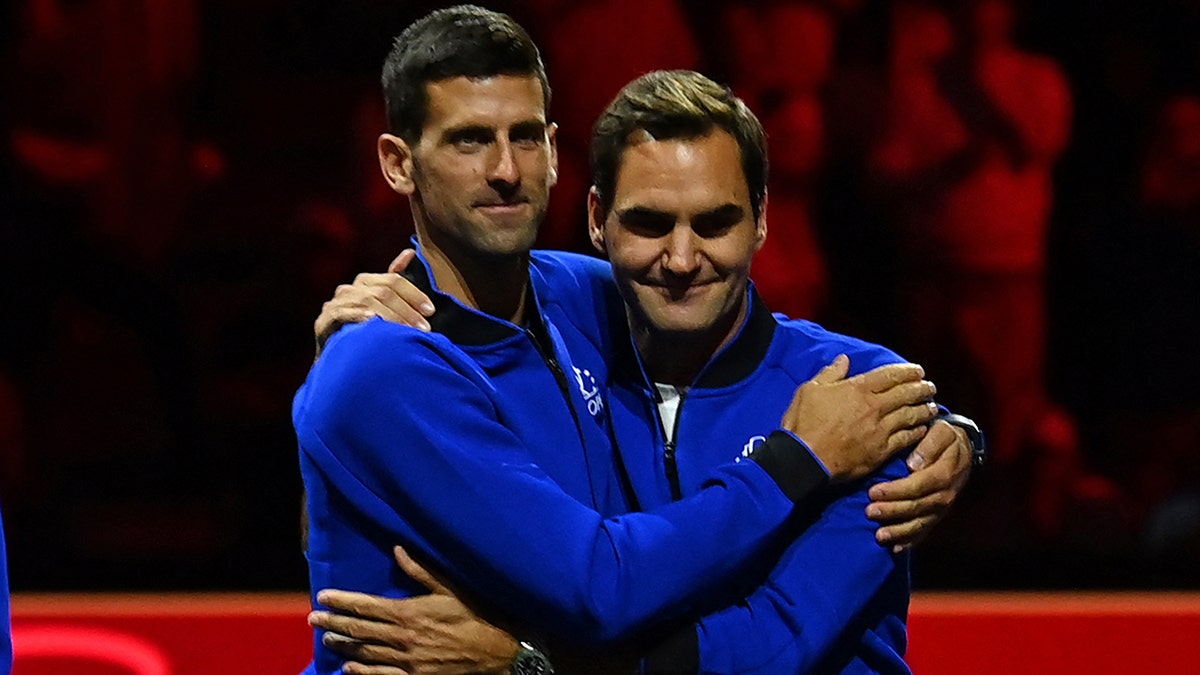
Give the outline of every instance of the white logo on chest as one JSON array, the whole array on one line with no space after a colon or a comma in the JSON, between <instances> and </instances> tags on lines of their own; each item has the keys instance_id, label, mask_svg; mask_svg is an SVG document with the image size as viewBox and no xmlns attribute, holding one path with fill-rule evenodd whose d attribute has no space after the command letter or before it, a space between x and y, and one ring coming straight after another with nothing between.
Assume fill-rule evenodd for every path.
<instances>
[{"instance_id":1,"label":"white logo on chest","mask_svg":"<svg viewBox=\"0 0 1200 675\"><path fill-rule=\"evenodd\" d=\"M741 457L749 457L749 456L753 450L766 441L766 436L757 435L751 437L744 445L741 452ZM739 459L736 461L740 461L740 457Z\"/></svg>"},{"instance_id":2,"label":"white logo on chest","mask_svg":"<svg viewBox=\"0 0 1200 675\"><path fill-rule=\"evenodd\" d=\"M587 369L581 370L577 367L572 366L577 383L584 398L587 403L588 412L594 417L598 417L604 409L603 401L599 391L597 383L593 375Z\"/></svg>"}]
</instances>

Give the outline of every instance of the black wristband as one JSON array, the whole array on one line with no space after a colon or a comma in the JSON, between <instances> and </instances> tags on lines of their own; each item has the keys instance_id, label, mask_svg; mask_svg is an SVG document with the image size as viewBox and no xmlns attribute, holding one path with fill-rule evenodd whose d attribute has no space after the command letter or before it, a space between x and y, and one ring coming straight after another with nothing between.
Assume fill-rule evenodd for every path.
<instances>
[{"instance_id":1,"label":"black wristband","mask_svg":"<svg viewBox=\"0 0 1200 675\"><path fill-rule=\"evenodd\" d=\"M963 430L966 434L972 446L972 464L977 467L986 463L987 455L986 439L982 431L976 423L971 419L962 415L949 413L943 415L939 415L937 419L945 421L950 424Z\"/></svg>"},{"instance_id":2,"label":"black wristband","mask_svg":"<svg viewBox=\"0 0 1200 675\"><path fill-rule=\"evenodd\" d=\"M830 483L830 477L825 468L802 441L793 435L783 430L776 430L762 443L749 453L749 458L759 464L775 481L787 497L798 506Z\"/></svg>"}]
</instances>

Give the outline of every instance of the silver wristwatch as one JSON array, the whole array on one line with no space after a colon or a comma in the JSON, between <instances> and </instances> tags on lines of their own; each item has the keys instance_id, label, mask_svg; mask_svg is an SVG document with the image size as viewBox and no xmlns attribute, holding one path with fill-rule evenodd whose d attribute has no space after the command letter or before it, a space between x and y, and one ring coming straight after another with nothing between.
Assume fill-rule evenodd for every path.
<instances>
[{"instance_id":1,"label":"silver wristwatch","mask_svg":"<svg viewBox=\"0 0 1200 675\"><path fill-rule=\"evenodd\" d=\"M545 653L533 644L526 641L521 641L518 646L518 650L510 669L511 675L554 675L554 669Z\"/></svg>"}]
</instances>

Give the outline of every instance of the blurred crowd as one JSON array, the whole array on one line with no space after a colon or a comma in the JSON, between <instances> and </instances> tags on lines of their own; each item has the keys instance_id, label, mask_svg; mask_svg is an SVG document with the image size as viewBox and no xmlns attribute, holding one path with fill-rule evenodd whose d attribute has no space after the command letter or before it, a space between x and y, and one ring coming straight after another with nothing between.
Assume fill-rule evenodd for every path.
<instances>
[{"instance_id":1,"label":"blurred crowd","mask_svg":"<svg viewBox=\"0 0 1200 675\"><path fill-rule=\"evenodd\" d=\"M589 252L584 221L591 121L625 82L652 68L690 68L726 82L764 121L770 141L769 237L752 270L758 287L774 310L887 344L927 368L943 402L983 424L993 453L953 513L916 555L916 587L1200 587L1200 187L1200 1L840 0L532 0L482 3L515 16L542 46L554 89L550 115L559 125L560 176L541 241L545 246ZM0 109L0 486L14 589L305 588L299 541L300 490L289 404L313 357L312 321L335 285L384 266L412 235L406 207L378 176L373 139L385 128L377 75L393 34L439 3L371 0L331 3L314 0L19 0L0 9L4 101Z\"/></svg>"}]
</instances>

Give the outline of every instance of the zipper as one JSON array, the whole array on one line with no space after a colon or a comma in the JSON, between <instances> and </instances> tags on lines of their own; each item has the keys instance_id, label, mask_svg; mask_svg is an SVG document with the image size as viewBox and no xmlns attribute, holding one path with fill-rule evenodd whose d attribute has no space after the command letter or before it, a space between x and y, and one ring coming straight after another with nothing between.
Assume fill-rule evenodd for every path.
<instances>
[{"instance_id":1,"label":"zipper","mask_svg":"<svg viewBox=\"0 0 1200 675\"><path fill-rule=\"evenodd\" d=\"M530 340L557 382L561 393L572 415L580 442L585 451L587 446L585 437L578 413L573 403L570 392L569 383L564 370L553 355L552 351L548 352L531 328L525 328L524 332Z\"/></svg>"},{"instance_id":2,"label":"zipper","mask_svg":"<svg viewBox=\"0 0 1200 675\"><path fill-rule=\"evenodd\" d=\"M676 409L672 432L668 438L657 403L659 396L656 386L654 390L656 403L654 407L656 415L658 419L664 445L664 466L670 489L672 501L678 501L682 499L682 494L678 470L677 449L676 441L678 437L679 429L683 408L687 395L686 390L677 390L679 394L679 402Z\"/></svg>"}]
</instances>

